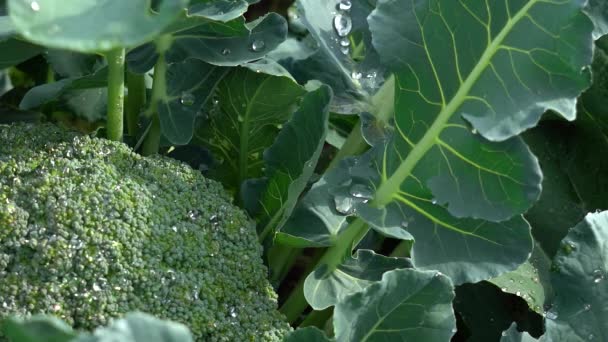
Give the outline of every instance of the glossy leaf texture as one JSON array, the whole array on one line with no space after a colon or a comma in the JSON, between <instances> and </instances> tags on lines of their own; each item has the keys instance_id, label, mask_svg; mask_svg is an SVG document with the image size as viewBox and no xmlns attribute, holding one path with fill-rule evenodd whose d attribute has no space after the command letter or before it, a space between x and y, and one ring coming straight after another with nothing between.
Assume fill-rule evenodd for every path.
<instances>
[{"instance_id":1,"label":"glossy leaf texture","mask_svg":"<svg viewBox=\"0 0 608 342\"><path fill-rule=\"evenodd\" d=\"M436 272L406 269L392 271L384 274L381 281L373 284L362 291L346 297L336 305L334 312L334 326L337 341L386 341L401 340L424 341L449 341L455 330L455 319L451 303L454 297L452 285L449 278Z\"/></svg>"},{"instance_id":2,"label":"glossy leaf texture","mask_svg":"<svg viewBox=\"0 0 608 342\"><path fill-rule=\"evenodd\" d=\"M229 70L194 59L188 59L182 62L170 64L167 68L166 81L167 92L158 105L158 111L162 133L169 142L176 145L184 145L190 142L193 136L197 117L203 116L202 109L210 100L215 91L216 87Z\"/></svg>"},{"instance_id":3,"label":"glossy leaf texture","mask_svg":"<svg viewBox=\"0 0 608 342\"><path fill-rule=\"evenodd\" d=\"M329 271L323 267L316 269L310 277L306 278L304 285L304 294L307 301L314 310L322 310L335 305L347 296L363 290L375 282L381 281L384 273L390 271L397 269L411 268L412 266L409 260L404 258L391 258L379 255L369 250L358 250L354 257L349 257L340 265L336 269Z\"/></svg>"},{"instance_id":4,"label":"glossy leaf texture","mask_svg":"<svg viewBox=\"0 0 608 342\"><path fill-rule=\"evenodd\" d=\"M551 275L551 283L555 293L555 298L546 314L546 332L538 341L604 341L608 336L608 317L605 309L608 304L608 247L608 212L601 212L588 214L585 219L571 230L562 242L569 247L559 250L553 260L553 271ZM508 335L520 336L512 331Z\"/></svg>"},{"instance_id":5,"label":"glossy leaf texture","mask_svg":"<svg viewBox=\"0 0 608 342\"><path fill-rule=\"evenodd\" d=\"M555 294L555 299L547 316L546 339L554 341L563 340L574 341L595 340L601 341L608 338L608 314L605 309L608 305L608 212L588 214L585 219L571 230L562 242L569 247L559 250L553 261L553 271L551 281Z\"/></svg>"},{"instance_id":6,"label":"glossy leaf texture","mask_svg":"<svg viewBox=\"0 0 608 342\"><path fill-rule=\"evenodd\" d=\"M108 51L115 48L134 47L151 40L163 32L178 16L188 2L187 0L165 0L160 3L157 13L151 13L149 6L149 1L143 0L124 1L96 0L8 0L9 15L19 34L31 41L49 47L84 52L93 52Z\"/></svg>"},{"instance_id":7,"label":"glossy leaf texture","mask_svg":"<svg viewBox=\"0 0 608 342\"><path fill-rule=\"evenodd\" d=\"M265 150L263 156L265 168L265 178L248 180L243 185L242 196L254 198L244 198L243 203L254 201L257 208L248 208L250 212L258 218L262 238L269 237L274 238L275 232L279 230L287 220L291 214L299 197L304 190L316 166L323 147L328 128L329 106L332 96L331 88L323 85L305 95L300 106L289 121L282 128L271 147ZM252 191L251 187L261 187L261 191ZM259 197L254 194L260 192Z\"/></svg>"},{"instance_id":8,"label":"glossy leaf texture","mask_svg":"<svg viewBox=\"0 0 608 342\"><path fill-rule=\"evenodd\" d=\"M302 83L315 79L331 86L335 93L335 97L332 106L332 112L348 114L357 114L362 111L370 110L369 98L378 88L384 80L384 69L380 64L371 42L371 37L366 19L374 8L368 0L358 0L350 1L348 6L341 5L336 1L298 0L296 4L298 18L302 21L308 30L311 39L301 44L315 44L315 52L308 56L291 53L284 56L276 56L282 64L286 66L298 81ZM356 42L354 38L356 33L364 38ZM295 43L291 41L288 45L280 47L286 49ZM356 63L353 57L364 60ZM356 54L364 54L364 56L352 56Z\"/></svg>"},{"instance_id":9,"label":"glossy leaf texture","mask_svg":"<svg viewBox=\"0 0 608 342\"><path fill-rule=\"evenodd\" d=\"M247 179L263 177L263 152L272 145L280 129L291 117L298 107L305 90L289 78L259 73L242 67L233 69L221 80L217 87L215 97L206 119L201 121L195 132L194 142L208 148L214 153L218 165L211 173L215 178L220 180L228 187L238 186Z\"/></svg>"},{"instance_id":10,"label":"glossy leaf texture","mask_svg":"<svg viewBox=\"0 0 608 342\"><path fill-rule=\"evenodd\" d=\"M217 66L236 66L262 58L284 41L287 33L287 25L285 19L276 13L271 13L251 22L246 22L245 18L241 17L225 22L209 19L209 13L190 12L182 16L173 26L168 28L165 33L172 37L171 48L166 52L165 56L167 63L178 63L190 58L198 59ZM127 57L130 69L139 73L144 73L152 68L158 57L154 44L146 44L132 51Z\"/></svg>"},{"instance_id":11,"label":"glossy leaf texture","mask_svg":"<svg viewBox=\"0 0 608 342\"><path fill-rule=\"evenodd\" d=\"M550 275L549 271L551 264L550 260L539 245L535 245L534 249L530 258L515 270L501 275L488 281L495 285L503 291L519 296L525 300L530 308L541 315L544 311L544 304L552 299L552 289L550 285Z\"/></svg>"}]
</instances>

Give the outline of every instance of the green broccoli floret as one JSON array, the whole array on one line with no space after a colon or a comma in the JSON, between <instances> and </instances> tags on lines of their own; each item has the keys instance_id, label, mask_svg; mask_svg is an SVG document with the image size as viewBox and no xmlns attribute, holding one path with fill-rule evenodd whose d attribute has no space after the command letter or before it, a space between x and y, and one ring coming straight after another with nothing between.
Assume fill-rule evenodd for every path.
<instances>
[{"instance_id":1,"label":"green broccoli floret","mask_svg":"<svg viewBox=\"0 0 608 342\"><path fill-rule=\"evenodd\" d=\"M290 329L276 310L276 296L267 280L254 227L243 212L234 205L219 183L204 178L200 173L181 163L162 157L144 158L132 152L126 145L69 132L52 125L17 125L0 127L0 320L8 315L54 314L78 329L90 330L128 312L137 310L186 324L199 341L279 341Z\"/></svg>"}]
</instances>

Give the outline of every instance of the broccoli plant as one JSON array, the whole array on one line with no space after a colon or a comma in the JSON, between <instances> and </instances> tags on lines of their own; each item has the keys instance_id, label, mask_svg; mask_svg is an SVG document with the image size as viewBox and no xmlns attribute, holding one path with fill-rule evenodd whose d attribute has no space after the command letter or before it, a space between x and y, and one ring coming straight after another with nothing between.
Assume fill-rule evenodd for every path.
<instances>
[{"instance_id":1,"label":"broccoli plant","mask_svg":"<svg viewBox=\"0 0 608 342\"><path fill-rule=\"evenodd\" d=\"M167 331L167 341L211 340L360 341L414 340L419 341L608 340L606 239L608 199L608 112L608 37L608 7L603 0L373 0L0 0L0 131L0 320L5 320L4 336L16 341L36 341L58 335L62 340L94 340L94 336L140 341L155 331Z\"/></svg>"}]
</instances>

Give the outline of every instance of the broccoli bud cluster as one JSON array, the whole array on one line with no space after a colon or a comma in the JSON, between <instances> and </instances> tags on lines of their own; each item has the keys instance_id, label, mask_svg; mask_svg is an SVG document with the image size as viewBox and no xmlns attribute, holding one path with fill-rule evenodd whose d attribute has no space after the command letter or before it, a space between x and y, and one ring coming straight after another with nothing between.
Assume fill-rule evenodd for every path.
<instances>
[{"instance_id":1,"label":"broccoli bud cluster","mask_svg":"<svg viewBox=\"0 0 608 342\"><path fill-rule=\"evenodd\" d=\"M267 280L255 229L244 213L230 202L230 198L219 183L204 178L200 173L181 163L164 157L146 158L134 153L124 144L85 136L50 125L17 124L12 126L0 126L0 320L8 315L52 314L61 318L78 329L90 330L130 311L140 311L186 324L199 341L279 341L290 329L276 310L276 296Z\"/></svg>"}]
</instances>

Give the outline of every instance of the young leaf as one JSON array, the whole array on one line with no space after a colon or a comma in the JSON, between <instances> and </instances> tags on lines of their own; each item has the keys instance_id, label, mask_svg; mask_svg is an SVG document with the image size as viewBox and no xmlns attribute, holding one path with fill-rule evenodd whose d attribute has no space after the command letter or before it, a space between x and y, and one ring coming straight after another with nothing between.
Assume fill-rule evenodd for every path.
<instances>
[{"instance_id":1,"label":"young leaf","mask_svg":"<svg viewBox=\"0 0 608 342\"><path fill-rule=\"evenodd\" d=\"M550 300L552 295L552 290L550 286L549 278L550 260L539 245L536 245L529 260L519 266L516 270L503 274L498 277L488 280L504 292L511 293L521 297L526 301L531 309L542 315L544 304Z\"/></svg>"},{"instance_id":2,"label":"young leaf","mask_svg":"<svg viewBox=\"0 0 608 342\"><path fill-rule=\"evenodd\" d=\"M334 313L334 324L337 341L378 341L401 340L424 341L448 341L454 333L456 324L451 302L454 297L453 287L449 278L436 272L405 269L388 272L384 274L381 281L373 284L362 291L346 297L336 305Z\"/></svg>"},{"instance_id":3,"label":"young leaf","mask_svg":"<svg viewBox=\"0 0 608 342\"><path fill-rule=\"evenodd\" d=\"M271 145L279 131L278 125L283 125L291 116L297 107L298 102L305 92L303 88L287 77L278 77L251 71L245 68L237 68L232 70L222 79L217 88L217 98L211 109L207 120L203 121L197 129L194 138L196 143L209 148L218 159L218 167L212 173L228 186L240 185L245 179L263 177L263 165L262 152ZM273 94L272 98L266 95Z\"/></svg>"},{"instance_id":4,"label":"young leaf","mask_svg":"<svg viewBox=\"0 0 608 342\"><path fill-rule=\"evenodd\" d=\"M301 106L284 126L273 145L264 152L265 176L263 180L265 184L265 190L259 199L262 210L256 213L260 221L261 231L260 237L264 239L280 229L291 214L299 197L306 186L315 168L325 141L329 111L329 104L332 96L331 89L326 86L322 86L304 96ZM247 188L251 180L244 183L243 187Z\"/></svg>"},{"instance_id":5,"label":"young leaf","mask_svg":"<svg viewBox=\"0 0 608 342\"><path fill-rule=\"evenodd\" d=\"M370 285L381 280L384 273L392 270L413 267L408 259L400 258L389 258L375 253L369 250L358 250L354 257L349 257L333 271L328 271L322 267L315 270L311 277L306 278L304 285L304 294L307 301L314 310L323 310L338 303L345 297L365 289Z\"/></svg>"},{"instance_id":6,"label":"young leaf","mask_svg":"<svg viewBox=\"0 0 608 342\"><path fill-rule=\"evenodd\" d=\"M8 0L9 14L18 32L30 41L49 47L84 52L91 52L108 51L116 48L127 47L134 47L153 39L172 23L187 4L189 0L165 0L161 2L157 13L150 15L149 1L145 0L115 1L103 0Z\"/></svg>"}]
</instances>

